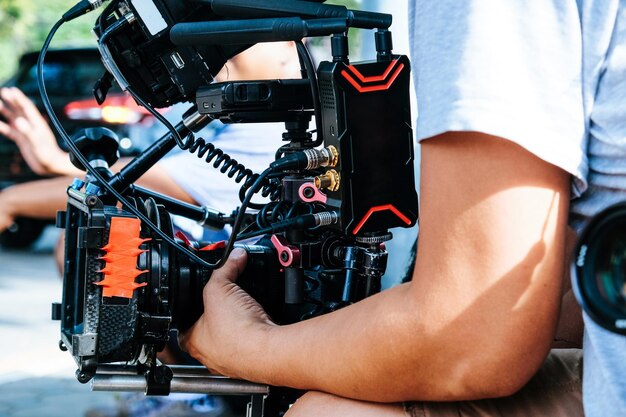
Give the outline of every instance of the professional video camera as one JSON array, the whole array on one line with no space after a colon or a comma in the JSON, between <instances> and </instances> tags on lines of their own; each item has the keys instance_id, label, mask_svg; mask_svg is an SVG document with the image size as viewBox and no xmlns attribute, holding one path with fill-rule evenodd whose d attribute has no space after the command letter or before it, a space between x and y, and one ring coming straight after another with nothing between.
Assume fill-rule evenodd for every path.
<instances>
[{"instance_id":1,"label":"professional video camera","mask_svg":"<svg viewBox=\"0 0 626 417\"><path fill-rule=\"evenodd\" d=\"M581 235L574 256L571 271L575 295L586 313L599 325L610 331L621 334L626 335L626 203L621 203L610 207L597 214L589 223Z\"/></svg>"},{"instance_id":2,"label":"professional video camera","mask_svg":"<svg viewBox=\"0 0 626 417\"><path fill-rule=\"evenodd\" d=\"M57 223L66 230L66 254L62 303L53 305L53 317L61 321L61 348L69 350L78 364L77 377L97 390L145 390L147 394L166 395L173 391L252 395L248 415L279 415L290 399L285 390L212 376L202 369L160 365L155 357L169 339L171 329L186 329L202 314L202 287L210 278L212 270L222 265L236 242L249 252L248 266L238 283L262 304L276 323L291 323L333 311L378 292L388 256L383 243L392 238L389 228L414 226L418 213L413 167L414 160L409 97L410 65L408 57L392 54L391 16L298 0L112 0L97 19L94 30L107 72L93 90L97 99L103 101L113 79L169 127L169 132L115 175L108 169L118 157L115 135L105 129L89 129L69 139L47 104L52 121L69 143L73 164L87 170L87 177L69 186L67 211L58 214ZM241 184L241 205L230 215L187 204L132 184L176 145L201 157ZM193 133L214 120L232 123L285 122L284 144L277 150L276 159L264 172L257 175ZM210 83L228 59L257 42L296 41L302 66L303 79ZM207 243L191 242L181 235L175 236L169 214L181 215L213 228L233 226L229 242ZM350 63L347 32L351 28L374 30L377 54L373 61ZM321 63L316 71L301 38L313 36L330 37L332 61ZM94 2L82 1L65 15L46 39L39 62L39 79L43 100L47 103L42 65L50 41L62 23L95 8ZM171 125L154 109L188 101L196 104L175 127ZM270 199L268 203L251 202L257 192ZM313 117L316 130L308 130Z\"/></svg>"}]
</instances>

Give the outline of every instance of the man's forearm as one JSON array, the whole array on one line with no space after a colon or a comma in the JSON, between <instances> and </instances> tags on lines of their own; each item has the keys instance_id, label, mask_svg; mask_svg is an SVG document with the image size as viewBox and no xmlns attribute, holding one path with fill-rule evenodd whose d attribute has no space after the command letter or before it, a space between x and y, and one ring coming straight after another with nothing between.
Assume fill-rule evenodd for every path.
<instances>
[{"instance_id":1,"label":"man's forearm","mask_svg":"<svg viewBox=\"0 0 626 417\"><path fill-rule=\"evenodd\" d=\"M558 316L564 260L565 233L568 203L568 175L505 141L463 133L423 145L422 208L419 249L412 283L388 291L327 316L273 330L268 355L276 361L275 379L270 382L326 391L348 397L380 401L469 399L510 394L520 388L540 366L551 345ZM284 360L290 365L277 364Z\"/></svg>"},{"instance_id":2,"label":"man's forearm","mask_svg":"<svg viewBox=\"0 0 626 417\"><path fill-rule=\"evenodd\" d=\"M549 339L543 346L527 343L515 336L517 326L525 328L516 317L497 317L507 323L508 330L503 331L503 323L491 323L487 320L496 318L477 311L464 311L454 320L441 320L437 318L446 308L434 309L431 304L416 298L409 285L405 284L328 315L287 326L275 326L249 342L255 362L243 360L252 366L238 376L275 385L328 392L349 398L386 402L413 400L465 400L508 395L520 388L539 366L549 347ZM484 316L482 322L476 320L476 316ZM484 306L477 306L477 310L483 310Z\"/></svg>"},{"instance_id":3,"label":"man's forearm","mask_svg":"<svg viewBox=\"0 0 626 417\"><path fill-rule=\"evenodd\" d=\"M508 141L471 133L445 135L422 146L422 198L419 248L412 282L389 290L330 314L282 327L269 325L231 285L208 284L205 293L205 312L192 336L192 353L209 367L227 375L267 383L328 392L346 397L375 401L425 400L462 400L509 395L528 381L544 360L553 340L559 308L564 260L565 232L569 195L569 174L542 161Z\"/></svg>"},{"instance_id":4,"label":"man's forearm","mask_svg":"<svg viewBox=\"0 0 626 417\"><path fill-rule=\"evenodd\" d=\"M45 179L18 184L10 187L0 192L0 210L14 217L29 217L47 219L54 219L57 211L62 209L66 206L67 197L64 191L72 181L72 177L54 177L56 178Z\"/></svg>"},{"instance_id":5,"label":"man's forearm","mask_svg":"<svg viewBox=\"0 0 626 417\"><path fill-rule=\"evenodd\" d=\"M13 217L28 217L46 219L54 219L57 211L64 209L67 203L66 189L72 182L73 176L62 176L47 179L43 179L19 184L12 186L0 191L0 210L3 214ZM190 203L194 203L193 199L177 184L171 179L166 171L157 164L151 168L148 172L137 181L138 184L175 198L181 199ZM116 172L123 167L130 159L124 158L113 167Z\"/></svg>"},{"instance_id":6,"label":"man's forearm","mask_svg":"<svg viewBox=\"0 0 626 417\"><path fill-rule=\"evenodd\" d=\"M423 398L433 399L434 395L422 378L432 371L437 357L427 344L438 344L435 340L427 335L424 321L418 320L408 285L402 285L331 314L288 326L275 326L267 333L265 349L268 360L260 363L259 374L267 374L267 383L327 392L350 398L387 402ZM453 392L454 378L450 376L447 382ZM450 363L445 371L450 371L459 361ZM422 345L417 340L424 341L431 339ZM446 355L439 348L439 355ZM415 382L422 381L417 388Z\"/></svg>"}]
</instances>

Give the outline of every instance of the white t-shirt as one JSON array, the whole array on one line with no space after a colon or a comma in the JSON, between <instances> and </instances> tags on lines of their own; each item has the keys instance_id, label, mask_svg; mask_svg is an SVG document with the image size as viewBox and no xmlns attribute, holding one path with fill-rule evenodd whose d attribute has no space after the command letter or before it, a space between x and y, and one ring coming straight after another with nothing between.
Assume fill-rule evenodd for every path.
<instances>
[{"instance_id":1,"label":"white t-shirt","mask_svg":"<svg viewBox=\"0 0 626 417\"><path fill-rule=\"evenodd\" d=\"M213 167L214 158L210 164L205 161L206 155L202 158L188 152L176 149L173 154L165 158L159 162L175 182L189 194L199 204L216 209L224 213L229 214L241 204L239 197L239 191L243 182L237 183L219 170ZM220 124L208 135L195 135L206 140L255 173L259 174L264 171L275 158L275 153L282 144L282 134L285 130L285 123L233 124L224 125L217 122L212 122Z\"/></svg>"},{"instance_id":2,"label":"white t-shirt","mask_svg":"<svg viewBox=\"0 0 626 417\"><path fill-rule=\"evenodd\" d=\"M210 164L205 162L207 154L202 158L176 147L159 163L173 180L200 205L214 209L229 216L240 204L239 191L245 180L239 183L212 166L216 159L215 157ZM275 158L276 151L282 144L282 134L286 129L284 123L236 124L223 124L215 120L206 128L196 134L196 138L201 138L220 149L256 174L263 172ZM218 241L229 238L230 226L226 226L222 231L212 231L204 228L192 220L179 216L173 216L174 223L190 237L196 240ZM168 112L168 117L176 118L180 112L177 108L176 111ZM259 195L253 198L253 202L268 202Z\"/></svg>"},{"instance_id":3,"label":"white t-shirt","mask_svg":"<svg viewBox=\"0 0 626 417\"><path fill-rule=\"evenodd\" d=\"M410 0L412 56L418 102L417 139L421 140L449 131L477 131L509 139L541 158L572 174L572 195L579 198L572 202L572 217L578 220L577 226L609 204L626 198L626 2L617 0L464 0ZM587 417L626 415L626 338L605 331L586 318L584 400Z\"/></svg>"}]
</instances>

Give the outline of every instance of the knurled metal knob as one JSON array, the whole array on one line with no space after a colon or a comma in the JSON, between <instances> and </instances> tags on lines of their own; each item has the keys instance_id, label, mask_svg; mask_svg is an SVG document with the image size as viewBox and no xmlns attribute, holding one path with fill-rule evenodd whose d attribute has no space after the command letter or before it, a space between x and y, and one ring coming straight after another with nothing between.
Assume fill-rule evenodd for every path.
<instances>
[{"instance_id":1,"label":"knurled metal knob","mask_svg":"<svg viewBox=\"0 0 626 417\"><path fill-rule=\"evenodd\" d=\"M391 232L387 232L387 233L375 236L359 236L355 238L356 242L363 244L378 244L383 243L392 239L393 236Z\"/></svg>"}]
</instances>

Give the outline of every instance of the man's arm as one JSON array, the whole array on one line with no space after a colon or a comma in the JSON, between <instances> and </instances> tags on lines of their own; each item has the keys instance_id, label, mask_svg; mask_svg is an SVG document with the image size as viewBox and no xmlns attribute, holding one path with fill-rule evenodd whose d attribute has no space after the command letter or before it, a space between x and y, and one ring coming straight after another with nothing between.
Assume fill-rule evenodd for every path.
<instances>
[{"instance_id":1,"label":"man's arm","mask_svg":"<svg viewBox=\"0 0 626 417\"><path fill-rule=\"evenodd\" d=\"M57 211L63 209L67 202L67 196L65 191L72 180L71 177L55 177L57 178L44 179L23 183L12 186L0 191L0 233L11 225L16 217L26 217L48 219L54 219Z\"/></svg>"},{"instance_id":2,"label":"man's arm","mask_svg":"<svg viewBox=\"0 0 626 417\"><path fill-rule=\"evenodd\" d=\"M471 399L505 395L516 391L531 377L545 357L553 338L559 309L564 258L564 240L569 199L569 174L541 160L512 142L478 133L446 133L422 142L420 244L412 283L394 288L333 313L288 326L275 326L260 312L260 308L232 282L242 261L234 262L215 274L205 289L205 313L184 340L190 352L210 368L226 375L272 384L323 391L351 398L379 401Z\"/></svg>"},{"instance_id":3,"label":"man's arm","mask_svg":"<svg viewBox=\"0 0 626 417\"><path fill-rule=\"evenodd\" d=\"M72 177L56 177L17 184L0 191L0 233L11 225L16 217L27 217L47 219L55 219L56 212L65 208L67 203L66 189L72 181ZM172 179L164 168L156 164L147 171L136 183L152 190L195 205L194 199ZM112 168L119 170L128 160L122 160Z\"/></svg>"}]
</instances>

